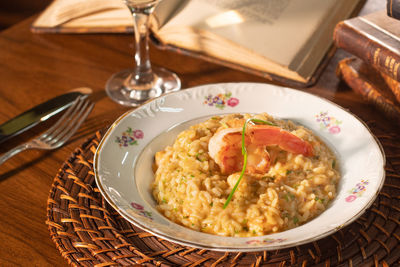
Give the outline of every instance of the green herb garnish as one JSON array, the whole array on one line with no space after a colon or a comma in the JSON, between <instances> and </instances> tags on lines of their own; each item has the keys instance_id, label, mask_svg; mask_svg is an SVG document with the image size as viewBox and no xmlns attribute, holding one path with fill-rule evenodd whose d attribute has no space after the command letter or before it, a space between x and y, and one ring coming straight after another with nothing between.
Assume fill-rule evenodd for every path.
<instances>
[{"instance_id":1,"label":"green herb garnish","mask_svg":"<svg viewBox=\"0 0 400 267\"><path fill-rule=\"evenodd\" d=\"M221 125L225 128L229 128L229 127L226 123L222 122Z\"/></svg>"},{"instance_id":2,"label":"green herb garnish","mask_svg":"<svg viewBox=\"0 0 400 267\"><path fill-rule=\"evenodd\" d=\"M267 180L271 182L272 182L276 179L275 178L274 176L263 176L262 178L263 180Z\"/></svg>"},{"instance_id":3,"label":"green herb garnish","mask_svg":"<svg viewBox=\"0 0 400 267\"><path fill-rule=\"evenodd\" d=\"M293 193L288 192L288 193L284 195L285 200L288 202L290 202L290 201L295 199L295 195L291 194Z\"/></svg>"},{"instance_id":4,"label":"green herb garnish","mask_svg":"<svg viewBox=\"0 0 400 267\"><path fill-rule=\"evenodd\" d=\"M204 160L199 157L203 154L200 153L197 153L196 156L196 160L201 161L199 162L204 162L202 161Z\"/></svg>"},{"instance_id":5,"label":"green herb garnish","mask_svg":"<svg viewBox=\"0 0 400 267\"><path fill-rule=\"evenodd\" d=\"M289 198L287 194L285 194L284 197L287 202L289 202Z\"/></svg>"},{"instance_id":6,"label":"green herb garnish","mask_svg":"<svg viewBox=\"0 0 400 267\"><path fill-rule=\"evenodd\" d=\"M247 151L245 145L245 137L246 127L249 122L262 123L268 125L275 126L277 125L271 122L258 119L247 119L243 126L242 133L242 141L241 145L243 158L243 165L241 173L238 180L237 181L224 204L223 208L225 209L231 200L240 182L244 175L247 165Z\"/></svg>"}]
</instances>

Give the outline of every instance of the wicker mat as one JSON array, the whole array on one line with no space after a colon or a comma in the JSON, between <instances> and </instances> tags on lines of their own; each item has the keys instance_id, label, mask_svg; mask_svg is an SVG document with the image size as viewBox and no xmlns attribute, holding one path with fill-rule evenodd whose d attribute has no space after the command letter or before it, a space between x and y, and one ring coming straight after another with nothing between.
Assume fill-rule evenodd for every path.
<instances>
[{"instance_id":1,"label":"wicker mat","mask_svg":"<svg viewBox=\"0 0 400 267\"><path fill-rule=\"evenodd\" d=\"M400 143L398 134L379 133L373 130L383 145L387 156L386 177L385 185L374 203L358 220L334 234L316 242L281 250L252 253L228 253L197 249L172 243L154 236L134 226L125 220L106 203L96 187L92 165L93 155L103 133L99 132L80 146L63 165L55 178L48 198L47 221L51 237L64 258L72 265L77 266L231 266L400 266Z\"/></svg>"}]
</instances>

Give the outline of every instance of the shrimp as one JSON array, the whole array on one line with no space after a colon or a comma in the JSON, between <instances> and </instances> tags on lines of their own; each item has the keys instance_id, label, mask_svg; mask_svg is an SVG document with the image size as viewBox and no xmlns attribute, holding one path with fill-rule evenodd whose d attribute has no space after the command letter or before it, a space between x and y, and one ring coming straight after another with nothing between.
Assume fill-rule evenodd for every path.
<instances>
[{"instance_id":1,"label":"shrimp","mask_svg":"<svg viewBox=\"0 0 400 267\"><path fill-rule=\"evenodd\" d=\"M270 156L267 150L267 146L271 146L275 145L284 150L296 154L301 154L305 156L313 156L313 149L310 143L279 127L267 125L248 125L245 134L245 144L248 156L247 160L246 173L251 174L262 174L268 172L270 165ZM235 127L233 128L227 128L219 131L210 139L208 148L210 157L218 164L223 174L228 174L240 171L243 166L243 156L241 151L242 139L242 128Z\"/></svg>"}]
</instances>

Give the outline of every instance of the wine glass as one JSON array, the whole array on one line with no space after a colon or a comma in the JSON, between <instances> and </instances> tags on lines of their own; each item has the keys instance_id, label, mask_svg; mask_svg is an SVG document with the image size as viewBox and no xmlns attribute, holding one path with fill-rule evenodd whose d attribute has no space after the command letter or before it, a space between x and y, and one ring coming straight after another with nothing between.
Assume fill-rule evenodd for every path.
<instances>
[{"instance_id":1,"label":"wine glass","mask_svg":"<svg viewBox=\"0 0 400 267\"><path fill-rule=\"evenodd\" d=\"M134 64L133 68L123 70L115 74L107 81L105 89L110 98L120 104L127 106L137 106L152 98L157 97L165 93L179 90L181 85L180 80L175 73L169 71L163 68L152 67L150 62L148 41L149 31L149 18L160 0L124 0L132 15L134 20L133 24L134 28L135 45Z\"/></svg>"}]
</instances>

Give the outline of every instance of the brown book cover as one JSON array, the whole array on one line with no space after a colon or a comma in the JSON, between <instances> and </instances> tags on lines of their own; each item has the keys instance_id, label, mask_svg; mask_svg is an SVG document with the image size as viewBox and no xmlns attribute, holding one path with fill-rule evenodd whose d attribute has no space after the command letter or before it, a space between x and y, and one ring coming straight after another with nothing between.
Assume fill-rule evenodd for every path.
<instances>
[{"instance_id":1,"label":"brown book cover","mask_svg":"<svg viewBox=\"0 0 400 267\"><path fill-rule=\"evenodd\" d=\"M340 22L335 28L334 33L334 39L336 46L340 47L363 60L374 67L381 72L398 81L400 80L400 21L387 16L386 12L384 10L364 16L361 16Z\"/></svg>"},{"instance_id":2,"label":"brown book cover","mask_svg":"<svg viewBox=\"0 0 400 267\"><path fill-rule=\"evenodd\" d=\"M387 15L394 18L399 19L400 19L400 0L387 0Z\"/></svg>"},{"instance_id":3,"label":"brown book cover","mask_svg":"<svg viewBox=\"0 0 400 267\"><path fill-rule=\"evenodd\" d=\"M386 85L390 88L394 95L398 103L399 102L400 104L400 82L397 82L399 81L393 79L387 75L383 73L380 73L380 74L383 78L386 83Z\"/></svg>"},{"instance_id":4,"label":"brown book cover","mask_svg":"<svg viewBox=\"0 0 400 267\"><path fill-rule=\"evenodd\" d=\"M389 78L387 75L384 79L383 75L366 63L359 59L354 57L348 58L341 60L337 67L337 74L351 89L359 94L367 101L372 104L390 118L400 123L400 105L391 89L387 83Z\"/></svg>"}]
</instances>

